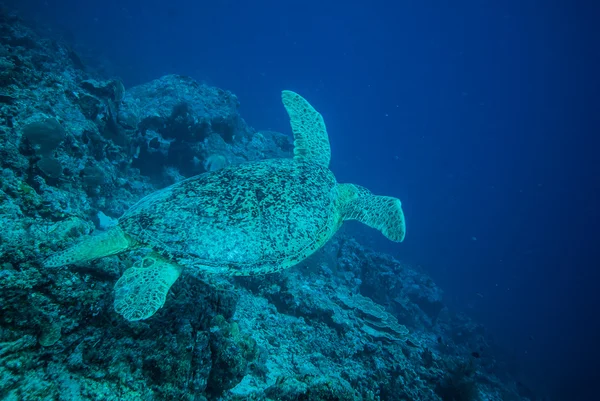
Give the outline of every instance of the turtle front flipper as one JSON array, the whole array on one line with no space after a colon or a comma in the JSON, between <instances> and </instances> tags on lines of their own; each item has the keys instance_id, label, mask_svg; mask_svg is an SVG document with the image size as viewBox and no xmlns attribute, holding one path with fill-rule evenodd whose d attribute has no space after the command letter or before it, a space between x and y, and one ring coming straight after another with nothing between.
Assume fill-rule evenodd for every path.
<instances>
[{"instance_id":1,"label":"turtle front flipper","mask_svg":"<svg viewBox=\"0 0 600 401\"><path fill-rule=\"evenodd\" d=\"M115 255L124 251L132 246L132 241L124 233L118 226L98 235L88 237L71 247L56 253L47 258L44 262L44 267L57 267L75 263L85 262L107 256Z\"/></svg>"},{"instance_id":2,"label":"turtle front flipper","mask_svg":"<svg viewBox=\"0 0 600 401\"><path fill-rule=\"evenodd\" d=\"M282 100L285 108L290 118L290 122L294 136L294 156L295 160L304 161L310 161L326 167L329 166L331 155L330 145L326 128L322 115L312 107L308 101L298 94L285 89L282 93Z\"/></svg>"},{"instance_id":3,"label":"turtle front flipper","mask_svg":"<svg viewBox=\"0 0 600 401\"><path fill-rule=\"evenodd\" d=\"M389 239L396 242L403 242L406 230L405 220L400 200L394 197L373 195L370 191L363 187L353 184L338 184L340 204L340 212L343 220L356 220L380 231Z\"/></svg>"},{"instance_id":4,"label":"turtle front flipper","mask_svg":"<svg viewBox=\"0 0 600 401\"><path fill-rule=\"evenodd\" d=\"M181 267L163 258L156 253L152 253L141 260L125 271L123 275L114 286L115 294L114 309L129 321L143 320L149 318L163 306L169 290L181 273Z\"/></svg>"}]
</instances>

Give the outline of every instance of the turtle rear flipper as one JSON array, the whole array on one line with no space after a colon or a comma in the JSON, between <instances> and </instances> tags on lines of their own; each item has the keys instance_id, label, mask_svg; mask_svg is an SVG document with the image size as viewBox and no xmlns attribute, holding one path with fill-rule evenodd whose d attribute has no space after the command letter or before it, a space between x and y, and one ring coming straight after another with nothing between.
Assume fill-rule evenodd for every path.
<instances>
[{"instance_id":1,"label":"turtle rear flipper","mask_svg":"<svg viewBox=\"0 0 600 401\"><path fill-rule=\"evenodd\" d=\"M82 241L67 249L56 253L47 258L44 262L44 267L57 267L75 263L85 262L107 256L115 255L124 251L131 247L131 241L118 226L101 234L87 237Z\"/></svg>"},{"instance_id":2,"label":"turtle rear flipper","mask_svg":"<svg viewBox=\"0 0 600 401\"><path fill-rule=\"evenodd\" d=\"M151 254L138 263L125 271L123 275L117 282L114 287L115 293L114 307L117 313L121 314L124 318L130 321L144 320L150 317L163 306L170 288L180 275L181 271L181 267L164 259L156 254Z\"/></svg>"},{"instance_id":3,"label":"turtle rear flipper","mask_svg":"<svg viewBox=\"0 0 600 401\"><path fill-rule=\"evenodd\" d=\"M366 188L353 184L339 184L340 197L341 203L341 215L344 220L356 220L380 231L389 239L396 242L401 242L404 240L406 229L404 216L400 200L394 197L373 195Z\"/></svg>"}]
</instances>

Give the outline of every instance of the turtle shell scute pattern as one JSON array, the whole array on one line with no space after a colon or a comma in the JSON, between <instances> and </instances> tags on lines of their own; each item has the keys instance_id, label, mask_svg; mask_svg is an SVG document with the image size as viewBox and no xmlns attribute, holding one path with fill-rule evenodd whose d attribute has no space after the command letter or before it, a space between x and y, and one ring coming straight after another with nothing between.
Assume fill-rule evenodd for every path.
<instances>
[{"instance_id":1,"label":"turtle shell scute pattern","mask_svg":"<svg viewBox=\"0 0 600 401\"><path fill-rule=\"evenodd\" d=\"M248 275L275 272L298 263L320 248L335 232L342 223L337 208L337 187L335 178L329 169L315 163L285 159L274 159L232 166L190 178L147 196L134 205L119 221L121 228L136 240L153 248L162 255L183 266L233 275Z\"/></svg>"}]
</instances>

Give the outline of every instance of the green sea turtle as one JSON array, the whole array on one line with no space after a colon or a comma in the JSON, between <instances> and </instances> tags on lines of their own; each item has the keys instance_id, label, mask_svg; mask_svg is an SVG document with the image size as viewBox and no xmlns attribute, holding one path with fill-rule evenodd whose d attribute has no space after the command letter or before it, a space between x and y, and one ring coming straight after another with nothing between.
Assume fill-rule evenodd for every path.
<instances>
[{"instance_id":1,"label":"green sea turtle","mask_svg":"<svg viewBox=\"0 0 600 401\"><path fill-rule=\"evenodd\" d=\"M290 118L294 139L294 156L290 159L272 159L231 166L189 178L147 196L132 206L118 221L118 225L99 235L87 237L72 247L51 256L44 263L47 268L88 261L138 248L151 248L151 252L124 272L115 285L114 309L126 319L132 321L148 318L164 305L167 293L184 268L230 275L252 275L276 272L299 263L324 245L340 227L344 220L357 220L379 230L390 240L400 242L405 237L405 222L400 200L392 197L372 195L367 189L353 184L339 184L328 167L330 160L330 146L323 118L303 97L291 91L282 91L282 100Z\"/></svg>"}]
</instances>

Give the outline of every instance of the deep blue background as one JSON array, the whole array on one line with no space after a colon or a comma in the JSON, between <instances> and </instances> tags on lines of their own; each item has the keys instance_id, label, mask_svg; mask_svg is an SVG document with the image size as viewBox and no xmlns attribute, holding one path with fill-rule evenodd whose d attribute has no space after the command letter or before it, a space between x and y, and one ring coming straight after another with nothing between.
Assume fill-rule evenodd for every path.
<instances>
[{"instance_id":1,"label":"deep blue background","mask_svg":"<svg viewBox=\"0 0 600 401\"><path fill-rule=\"evenodd\" d=\"M569 2L465 0L453 1L232 1L153 0L55 1L11 0L30 18L53 26L54 34L74 43L85 57L105 64L106 71L120 76L128 87L171 73L185 74L235 92L241 101L243 117L256 129L273 129L289 133L288 121L279 99L281 89L297 90L322 112L327 123L333 150L332 168L340 181L361 183L375 192L401 197L409 221L406 243L391 245L374 232L369 232L376 247L393 252L410 263L422 265L445 291L448 305L468 312L488 326L525 383L557 399L597 399L591 379L598 375L598 313L600 287L598 240L600 179L598 165L599 139L598 34L593 26L599 10Z\"/></svg>"}]
</instances>

